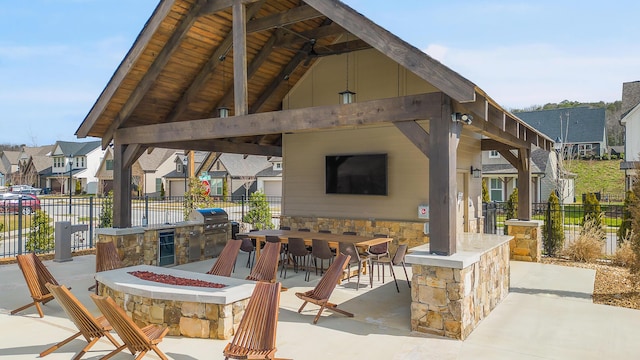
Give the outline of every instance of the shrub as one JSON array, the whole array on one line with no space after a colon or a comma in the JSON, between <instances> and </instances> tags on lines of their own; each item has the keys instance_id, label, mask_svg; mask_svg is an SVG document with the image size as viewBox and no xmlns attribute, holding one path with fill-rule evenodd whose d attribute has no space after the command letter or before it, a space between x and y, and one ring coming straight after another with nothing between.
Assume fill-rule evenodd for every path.
<instances>
[{"instance_id":1,"label":"shrub","mask_svg":"<svg viewBox=\"0 0 640 360\"><path fill-rule=\"evenodd\" d=\"M588 193L585 198L584 209L584 213L583 224L587 223L588 221L592 219L596 221L596 225L601 226L601 207L599 201L594 193Z\"/></svg>"},{"instance_id":2,"label":"shrub","mask_svg":"<svg viewBox=\"0 0 640 360\"><path fill-rule=\"evenodd\" d=\"M624 205L623 206L622 221L620 226L617 231L618 245L620 245L628 239L630 235L632 225L631 212L631 206L637 199L635 195L632 191L627 191L625 195Z\"/></svg>"},{"instance_id":3,"label":"shrub","mask_svg":"<svg viewBox=\"0 0 640 360\"><path fill-rule=\"evenodd\" d=\"M549 197L548 204L548 209L545 215L545 220L543 228L543 244L546 255L555 256L563 247L565 238L564 234L563 215L559 204L559 200L555 192L552 192Z\"/></svg>"},{"instance_id":4,"label":"shrub","mask_svg":"<svg viewBox=\"0 0 640 360\"><path fill-rule=\"evenodd\" d=\"M484 180L482 182L482 200L485 204L486 203L490 202L490 198L487 186L487 182Z\"/></svg>"},{"instance_id":5,"label":"shrub","mask_svg":"<svg viewBox=\"0 0 640 360\"><path fill-rule=\"evenodd\" d=\"M103 199L101 211L99 219L100 219L99 228L109 228L113 226L113 191L110 191L104 199Z\"/></svg>"},{"instance_id":6,"label":"shrub","mask_svg":"<svg viewBox=\"0 0 640 360\"><path fill-rule=\"evenodd\" d=\"M189 215L194 209L211 207L213 204L213 199L206 194L206 190L204 186L198 178L194 177L189 179L188 189L184 196L184 202L183 217L185 221L189 219Z\"/></svg>"},{"instance_id":7,"label":"shrub","mask_svg":"<svg viewBox=\"0 0 640 360\"><path fill-rule=\"evenodd\" d=\"M252 224L254 229L262 230L263 229L273 229L273 224L271 220L271 212L267 201L266 196L263 192L258 191L251 194L249 201L249 210L242 221Z\"/></svg>"},{"instance_id":8,"label":"shrub","mask_svg":"<svg viewBox=\"0 0 640 360\"><path fill-rule=\"evenodd\" d=\"M509 197L509 198L506 205L506 218L507 220L511 219L515 219L517 216L518 194L518 190L519 189L515 188ZM504 229L505 234L508 234L508 226L506 225L505 224Z\"/></svg>"},{"instance_id":9,"label":"shrub","mask_svg":"<svg viewBox=\"0 0 640 360\"><path fill-rule=\"evenodd\" d=\"M601 159L604 160L609 160L609 155L605 153L602 157Z\"/></svg>"},{"instance_id":10,"label":"shrub","mask_svg":"<svg viewBox=\"0 0 640 360\"><path fill-rule=\"evenodd\" d=\"M613 264L618 266L629 267L633 266L636 262L636 255L631 247L631 243L627 241L619 245L612 259Z\"/></svg>"},{"instance_id":11,"label":"shrub","mask_svg":"<svg viewBox=\"0 0 640 360\"><path fill-rule=\"evenodd\" d=\"M27 251L32 252L41 253L48 252L54 249L54 230L50 223L51 220L45 212L41 210L36 210L32 219L30 231L27 237L27 241L25 245Z\"/></svg>"},{"instance_id":12,"label":"shrub","mask_svg":"<svg viewBox=\"0 0 640 360\"><path fill-rule=\"evenodd\" d=\"M604 243L605 234L604 231L599 224L599 220L592 218L584 223L581 233L576 240L563 250L562 254L575 261L582 262L594 262L602 256L602 250Z\"/></svg>"},{"instance_id":13,"label":"shrub","mask_svg":"<svg viewBox=\"0 0 640 360\"><path fill-rule=\"evenodd\" d=\"M164 183L161 183L160 194L161 199L164 200L165 196L165 190Z\"/></svg>"}]
</instances>

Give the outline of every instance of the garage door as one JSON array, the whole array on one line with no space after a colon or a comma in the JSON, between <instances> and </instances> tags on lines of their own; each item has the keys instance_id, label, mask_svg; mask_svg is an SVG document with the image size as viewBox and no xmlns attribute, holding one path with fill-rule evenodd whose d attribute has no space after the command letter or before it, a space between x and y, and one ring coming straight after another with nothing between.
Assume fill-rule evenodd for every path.
<instances>
[{"instance_id":1,"label":"garage door","mask_svg":"<svg viewBox=\"0 0 640 360\"><path fill-rule=\"evenodd\" d=\"M181 181L170 181L170 191L169 195L173 197L174 196L184 196L185 192L185 184L184 180L179 180Z\"/></svg>"},{"instance_id":2,"label":"garage door","mask_svg":"<svg viewBox=\"0 0 640 360\"><path fill-rule=\"evenodd\" d=\"M280 181L264 181L264 191L266 196L269 197L281 197L282 195L282 182Z\"/></svg>"}]
</instances>

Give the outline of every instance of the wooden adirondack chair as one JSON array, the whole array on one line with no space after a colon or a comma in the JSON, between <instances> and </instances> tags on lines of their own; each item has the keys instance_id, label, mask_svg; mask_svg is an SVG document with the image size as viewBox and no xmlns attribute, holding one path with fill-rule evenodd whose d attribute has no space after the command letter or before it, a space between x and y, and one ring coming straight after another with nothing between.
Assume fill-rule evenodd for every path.
<instances>
[{"instance_id":1,"label":"wooden adirondack chair","mask_svg":"<svg viewBox=\"0 0 640 360\"><path fill-rule=\"evenodd\" d=\"M268 282L276 282L278 263L280 256L281 242L266 242L265 246L261 253L261 254L247 279L248 280Z\"/></svg>"},{"instance_id":2,"label":"wooden adirondack chair","mask_svg":"<svg viewBox=\"0 0 640 360\"><path fill-rule=\"evenodd\" d=\"M169 360L166 356L157 346L169 331L168 327L163 327L155 324L149 325L143 328L139 328L113 300L109 297L98 296L94 294L89 294L99 309L125 344L120 346L102 358L104 360L110 358L127 347L134 356L139 352L135 359L141 359L148 351L153 350L162 360Z\"/></svg>"},{"instance_id":3,"label":"wooden adirondack chair","mask_svg":"<svg viewBox=\"0 0 640 360\"><path fill-rule=\"evenodd\" d=\"M11 311L11 316L32 306L35 306L41 318L44 316L40 303L45 304L53 299L53 296L46 287L46 283L50 283L55 285L59 285L57 281L38 257L33 253L18 255L16 256L19 267L24 277L31 295L33 302Z\"/></svg>"},{"instance_id":4,"label":"wooden adirondack chair","mask_svg":"<svg viewBox=\"0 0 640 360\"><path fill-rule=\"evenodd\" d=\"M40 357L44 357L78 337L82 335L88 343L73 359L76 360L81 358L98 340L104 336L108 338L110 342L114 344L116 348L121 346L118 342L109 332L113 329L104 316L96 318L91 314L65 286L48 283L45 285L60 305L70 319L80 331L40 353Z\"/></svg>"},{"instance_id":5,"label":"wooden adirondack chair","mask_svg":"<svg viewBox=\"0 0 640 360\"><path fill-rule=\"evenodd\" d=\"M124 265L117 252L117 250L112 240L107 242L96 242L96 273L99 272L122 268ZM88 288L89 291L96 289L97 292L97 280L95 284Z\"/></svg>"},{"instance_id":6,"label":"wooden adirondack chair","mask_svg":"<svg viewBox=\"0 0 640 360\"><path fill-rule=\"evenodd\" d=\"M229 240L221 252L216 261L212 267L207 273L208 274L216 275L221 276L230 277L234 267L240 248L242 244L242 240Z\"/></svg>"},{"instance_id":7,"label":"wooden adirondack chair","mask_svg":"<svg viewBox=\"0 0 640 360\"><path fill-rule=\"evenodd\" d=\"M225 359L274 359L276 350L276 334L281 287L281 283L276 283L258 282L253 292L233 339L225 348L223 352Z\"/></svg>"},{"instance_id":8,"label":"wooden adirondack chair","mask_svg":"<svg viewBox=\"0 0 640 360\"><path fill-rule=\"evenodd\" d=\"M304 302L297 312L300 313L309 302L320 306L320 308L312 323L316 324L325 308L328 310L342 314L349 317L353 317L353 314L337 308L337 305L329 302L329 299L333 291L343 275L344 270L351 256L340 253L333 262L314 289L303 293L296 293L295 295L304 301Z\"/></svg>"}]
</instances>

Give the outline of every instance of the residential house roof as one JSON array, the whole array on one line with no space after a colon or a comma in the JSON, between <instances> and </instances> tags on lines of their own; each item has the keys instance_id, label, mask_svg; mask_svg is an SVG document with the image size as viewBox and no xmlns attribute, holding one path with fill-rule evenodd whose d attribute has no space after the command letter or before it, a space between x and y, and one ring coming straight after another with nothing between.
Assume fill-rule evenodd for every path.
<instances>
[{"instance_id":1,"label":"residential house roof","mask_svg":"<svg viewBox=\"0 0 640 360\"><path fill-rule=\"evenodd\" d=\"M65 156L81 156L89 154L92 151L101 146L101 141L79 142L73 142L59 141L55 143L60 149Z\"/></svg>"},{"instance_id":2,"label":"residential house roof","mask_svg":"<svg viewBox=\"0 0 640 360\"><path fill-rule=\"evenodd\" d=\"M528 124L553 139L560 137L564 143L582 143L601 142L605 140L605 108L599 108L579 107L577 108L569 108L524 112L519 112L515 114L517 116Z\"/></svg>"},{"instance_id":3,"label":"residential house roof","mask_svg":"<svg viewBox=\"0 0 640 360\"><path fill-rule=\"evenodd\" d=\"M219 161L221 161L229 174L233 177L251 177L256 176L256 174L265 169L273 165L268 161L266 156L260 156L250 155L245 158L245 156L241 154L231 154L225 153L220 155Z\"/></svg>"},{"instance_id":4,"label":"residential house roof","mask_svg":"<svg viewBox=\"0 0 640 360\"><path fill-rule=\"evenodd\" d=\"M531 153L531 170L532 174L539 175L545 174L549 163L549 152L540 148L535 148ZM511 164L506 163L502 164L483 164L482 169L483 174L500 175L517 175L517 171ZM574 177L577 175L566 170L562 173L564 177Z\"/></svg>"},{"instance_id":5,"label":"residential house roof","mask_svg":"<svg viewBox=\"0 0 640 360\"><path fill-rule=\"evenodd\" d=\"M281 177L282 175L282 170L277 170L273 168L273 166L266 168L256 174L256 177Z\"/></svg>"},{"instance_id":6,"label":"residential house roof","mask_svg":"<svg viewBox=\"0 0 640 360\"><path fill-rule=\"evenodd\" d=\"M14 165L18 164L18 162L21 152L19 151L5 151L3 152L5 156L9 161L12 165Z\"/></svg>"},{"instance_id":7,"label":"residential house roof","mask_svg":"<svg viewBox=\"0 0 640 360\"><path fill-rule=\"evenodd\" d=\"M159 166L170 158L176 154L176 150L170 149L156 148L150 153L146 152L139 157L138 162L144 172L152 172L156 170Z\"/></svg>"},{"instance_id":8,"label":"residential house roof","mask_svg":"<svg viewBox=\"0 0 640 360\"><path fill-rule=\"evenodd\" d=\"M52 165L52 161L50 156L45 155L32 155L27 165L32 164L35 169L39 174L43 174L51 172Z\"/></svg>"}]
</instances>

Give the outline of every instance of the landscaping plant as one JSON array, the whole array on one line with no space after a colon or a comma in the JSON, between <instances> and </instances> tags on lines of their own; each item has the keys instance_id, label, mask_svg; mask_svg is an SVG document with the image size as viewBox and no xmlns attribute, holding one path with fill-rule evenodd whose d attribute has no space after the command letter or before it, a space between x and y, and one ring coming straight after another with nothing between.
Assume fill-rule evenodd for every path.
<instances>
[{"instance_id":1,"label":"landscaping plant","mask_svg":"<svg viewBox=\"0 0 640 360\"><path fill-rule=\"evenodd\" d=\"M554 256L563 248L565 238L562 212L560 207L559 200L555 192L551 192L548 201L548 210L546 211L545 220L543 227L543 246L547 255Z\"/></svg>"},{"instance_id":2,"label":"landscaping plant","mask_svg":"<svg viewBox=\"0 0 640 360\"><path fill-rule=\"evenodd\" d=\"M602 256L602 251L605 237L605 233L601 225L601 219L599 219L602 215L601 213L600 215L591 217L584 222L582 231L576 240L563 250L562 254L574 261L583 262L594 262Z\"/></svg>"},{"instance_id":3,"label":"landscaping plant","mask_svg":"<svg viewBox=\"0 0 640 360\"><path fill-rule=\"evenodd\" d=\"M41 253L48 252L54 249L54 229L51 225L49 216L42 210L37 210L34 214L32 219L30 231L27 235L27 240L25 247L28 252L32 252Z\"/></svg>"},{"instance_id":4,"label":"landscaping plant","mask_svg":"<svg viewBox=\"0 0 640 360\"><path fill-rule=\"evenodd\" d=\"M193 210L201 208L207 208L212 207L213 203L213 199L208 195L206 194L206 190L204 186L198 178L194 177L189 179L188 189L184 197L184 202L183 217L185 221L189 219L189 215Z\"/></svg>"},{"instance_id":5,"label":"landscaping plant","mask_svg":"<svg viewBox=\"0 0 640 360\"><path fill-rule=\"evenodd\" d=\"M633 191L626 191L625 198L623 208L622 217L622 221L617 233L618 242L618 246L620 246L629 238L631 231L632 226L631 211L631 206L637 199Z\"/></svg>"},{"instance_id":6,"label":"landscaping plant","mask_svg":"<svg viewBox=\"0 0 640 360\"><path fill-rule=\"evenodd\" d=\"M113 191L110 191L107 195L103 200L101 210L99 228L109 228L113 226Z\"/></svg>"},{"instance_id":7,"label":"landscaping plant","mask_svg":"<svg viewBox=\"0 0 640 360\"><path fill-rule=\"evenodd\" d=\"M486 181L483 180L482 183L482 200L485 204L486 203L490 202L490 198L488 190Z\"/></svg>"},{"instance_id":8,"label":"landscaping plant","mask_svg":"<svg viewBox=\"0 0 640 360\"><path fill-rule=\"evenodd\" d=\"M515 187L509 198L506 204L506 220L513 219L517 218L517 214L518 210L517 211L518 201L518 189L516 188ZM508 235L508 226L504 224L504 233Z\"/></svg>"},{"instance_id":9,"label":"landscaping plant","mask_svg":"<svg viewBox=\"0 0 640 360\"><path fill-rule=\"evenodd\" d=\"M254 229L260 230L273 228L273 224L271 220L271 212L267 201L266 196L263 192L257 191L250 195L249 202L249 210L242 221L252 224Z\"/></svg>"}]
</instances>

